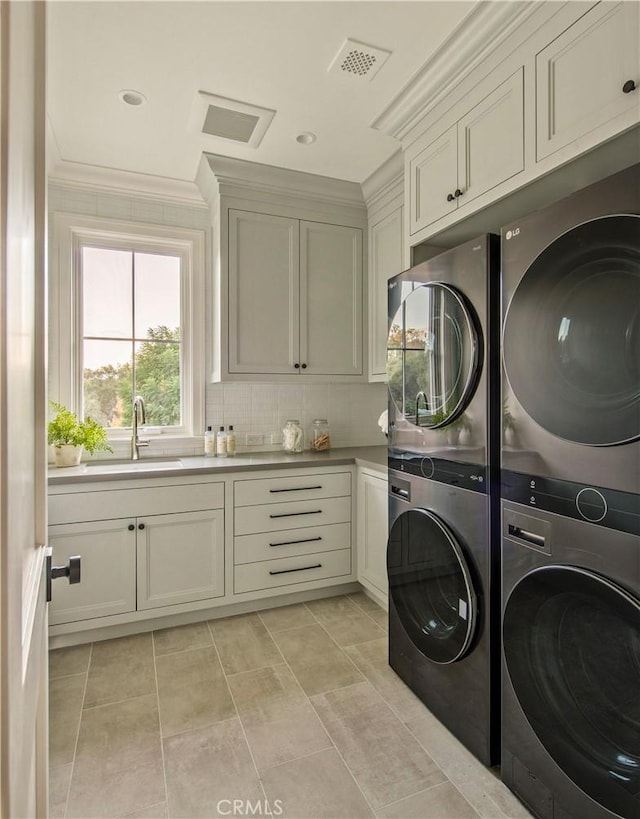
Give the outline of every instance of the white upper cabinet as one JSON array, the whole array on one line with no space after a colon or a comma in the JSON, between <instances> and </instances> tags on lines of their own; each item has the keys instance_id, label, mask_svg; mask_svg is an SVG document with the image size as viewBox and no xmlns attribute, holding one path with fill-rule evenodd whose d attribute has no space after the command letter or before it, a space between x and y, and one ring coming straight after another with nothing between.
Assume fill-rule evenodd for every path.
<instances>
[{"instance_id":1,"label":"white upper cabinet","mask_svg":"<svg viewBox=\"0 0 640 819\"><path fill-rule=\"evenodd\" d=\"M639 5L636 1L615 3L601 3L584 15L536 55L537 146L535 158L539 161L603 126L608 130L619 130L615 125L616 118L640 111L640 52Z\"/></svg>"},{"instance_id":2,"label":"white upper cabinet","mask_svg":"<svg viewBox=\"0 0 640 819\"><path fill-rule=\"evenodd\" d=\"M369 381L386 380L387 316L388 279L403 271L403 207L400 205L379 221L369 227L370 252L369 257L370 317L370 362Z\"/></svg>"},{"instance_id":3,"label":"white upper cabinet","mask_svg":"<svg viewBox=\"0 0 640 819\"><path fill-rule=\"evenodd\" d=\"M302 374L316 375L361 375L363 371L362 288L362 230L357 228L302 221L300 227L300 370Z\"/></svg>"},{"instance_id":4,"label":"white upper cabinet","mask_svg":"<svg viewBox=\"0 0 640 819\"><path fill-rule=\"evenodd\" d=\"M265 374L283 382L332 378L338 381L362 381L365 377L363 273L366 263L366 208L359 184L205 153L196 180L211 207L215 263L214 286L209 308L213 335L212 354L212 378L216 381L263 381Z\"/></svg>"},{"instance_id":5,"label":"white upper cabinet","mask_svg":"<svg viewBox=\"0 0 640 819\"><path fill-rule=\"evenodd\" d=\"M468 111L453 125L409 159L410 234L414 234L463 207L471 201L507 180L524 169L523 72L520 68Z\"/></svg>"},{"instance_id":6,"label":"white upper cabinet","mask_svg":"<svg viewBox=\"0 0 640 819\"><path fill-rule=\"evenodd\" d=\"M229 210L229 371L235 373L291 373L298 358L299 336L299 222L295 219L237 210Z\"/></svg>"},{"instance_id":7,"label":"white upper cabinet","mask_svg":"<svg viewBox=\"0 0 640 819\"><path fill-rule=\"evenodd\" d=\"M235 210L230 210L228 256L229 288L229 373L307 375L361 375L363 370L362 317L362 229Z\"/></svg>"}]
</instances>

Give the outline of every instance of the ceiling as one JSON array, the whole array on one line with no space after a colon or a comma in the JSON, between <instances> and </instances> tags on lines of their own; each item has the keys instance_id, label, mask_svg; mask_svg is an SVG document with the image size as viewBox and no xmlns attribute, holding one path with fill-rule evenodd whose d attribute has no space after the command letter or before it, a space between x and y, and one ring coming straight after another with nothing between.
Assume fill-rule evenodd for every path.
<instances>
[{"instance_id":1,"label":"ceiling","mask_svg":"<svg viewBox=\"0 0 640 819\"><path fill-rule=\"evenodd\" d=\"M204 0L200 2L135 2L54 1L48 4L48 112L58 167L65 167L67 175L91 166L192 182L203 150L361 183L400 147L398 141L370 126L470 12L476 2L426 0L337 1L257 2ZM202 110L198 90L275 110L276 114L257 148L199 133L198 115ZM330 65L348 37L392 53L372 79L328 72ZM124 89L135 89L147 98L146 104L135 107L122 103L117 94ZM295 137L302 132L313 132L318 138L312 145L300 145Z\"/></svg>"}]
</instances>

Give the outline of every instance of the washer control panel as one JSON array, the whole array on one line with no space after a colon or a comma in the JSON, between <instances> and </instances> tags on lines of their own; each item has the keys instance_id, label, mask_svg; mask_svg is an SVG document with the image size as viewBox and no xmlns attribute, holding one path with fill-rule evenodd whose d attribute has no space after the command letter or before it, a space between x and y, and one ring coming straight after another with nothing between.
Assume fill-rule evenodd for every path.
<instances>
[{"instance_id":1,"label":"washer control panel","mask_svg":"<svg viewBox=\"0 0 640 819\"><path fill-rule=\"evenodd\" d=\"M389 469L474 491L484 493L489 491L487 484L487 468L481 465L462 462L456 462L414 453L407 453L399 451L390 451L388 461Z\"/></svg>"},{"instance_id":2,"label":"washer control panel","mask_svg":"<svg viewBox=\"0 0 640 819\"><path fill-rule=\"evenodd\" d=\"M600 525L609 528L640 535L640 495L597 487L589 486L572 482L525 474L504 469L501 474L501 497L535 508Z\"/></svg>"}]
</instances>

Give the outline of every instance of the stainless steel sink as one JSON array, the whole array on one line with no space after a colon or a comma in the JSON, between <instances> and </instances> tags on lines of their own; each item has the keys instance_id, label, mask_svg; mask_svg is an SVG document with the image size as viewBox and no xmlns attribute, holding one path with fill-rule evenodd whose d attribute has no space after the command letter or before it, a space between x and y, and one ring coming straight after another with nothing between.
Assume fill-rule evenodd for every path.
<instances>
[{"instance_id":1,"label":"stainless steel sink","mask_svg":"<svg viewBox=\"0 0 640 819\"><path fill-rule=\"evenodd\" d=\"M183 468L183 462L179 459L155 460L143 460L118 462L92 462L86 464L88 471L92 471L106 473L123 473L145 471L155 471L179 469Z\"/></svg>"}]
</instances>

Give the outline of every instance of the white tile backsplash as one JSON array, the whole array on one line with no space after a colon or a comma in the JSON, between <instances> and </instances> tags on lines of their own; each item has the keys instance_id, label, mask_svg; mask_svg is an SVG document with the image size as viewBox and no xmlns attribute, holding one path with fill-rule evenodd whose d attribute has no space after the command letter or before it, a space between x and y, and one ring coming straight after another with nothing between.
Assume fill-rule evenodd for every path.
<instances>
[{"instance_id":1,"label":"white tile backsplash","mask_svg":"<svg viewBox=\"0 0 640 819\"><path fill-rule=\"evenodd\" d=\"M386 386L382 384L318 384L300 385L231 383L208 385L206 395L206 424L216 429L222 424L227 428L232 423L238 437L238 452L279 449L279 445L270 444L271 434L280 433L287 418L298 418L303 425L306 441L310 432L312 421L319 417L327 419L331 428L333 447L383 445L386 441L377 424L377 419L386 406ZM245 442L247 433L264 435L264 445L247 447Z\"/></svg>"}]
</instances>

